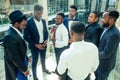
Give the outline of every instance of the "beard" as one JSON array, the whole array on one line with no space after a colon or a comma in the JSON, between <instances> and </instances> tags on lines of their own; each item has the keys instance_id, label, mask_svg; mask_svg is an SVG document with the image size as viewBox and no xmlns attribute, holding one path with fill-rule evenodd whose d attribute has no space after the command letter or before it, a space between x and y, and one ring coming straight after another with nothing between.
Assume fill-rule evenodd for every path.
<instances>
[{"instance_id":1,"label":"beard","mask_svg":"<svg viewBox=\"0 0 120 80\"><path fill-rule=\"evenodd\" d=\"M107 22L103 24L102 25L102 26L107 28L108 26L109 28L109 23Z\"/></svg>"},{"instance_id":2,"label":"beard","mask_svg":"<svg viewBox=\"0 0 120 80\"><path fill-rule=\"evenodd\" d=\"M18 30L22 33L22 29L21 31L20 26L18 26L17 29Z\"/></svg>"}]
</instances>

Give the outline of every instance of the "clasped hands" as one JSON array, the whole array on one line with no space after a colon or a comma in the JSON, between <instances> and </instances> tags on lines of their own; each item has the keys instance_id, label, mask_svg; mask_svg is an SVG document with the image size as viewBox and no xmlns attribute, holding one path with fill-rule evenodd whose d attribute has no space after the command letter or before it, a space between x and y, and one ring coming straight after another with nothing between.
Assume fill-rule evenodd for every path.
<instances>
[{"instance_id":1,"label":"clasped hands","mask_svg":"<svg viewBox=\"0 0 120 80\"><path fill-rule=\"evenodd\" d=\"M44 50L47 45L47 41L43 41L45 42L42 44L35 44L35 47L41 50Z\"/></svg>"}]
</instances>

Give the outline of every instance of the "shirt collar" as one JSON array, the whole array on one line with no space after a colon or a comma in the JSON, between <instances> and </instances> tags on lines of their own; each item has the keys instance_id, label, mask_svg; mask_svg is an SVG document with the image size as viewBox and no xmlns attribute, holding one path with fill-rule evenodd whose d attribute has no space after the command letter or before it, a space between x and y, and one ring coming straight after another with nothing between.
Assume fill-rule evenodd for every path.
<instances>
[{"instance_id":1,"label":"shirt collar","mask_svg":"<svg viewBox=\"0 0 120 80\"><path fill-rule=\"evenodd\" d=\"M64 24L62 23L58 25L56 26L60 26Z\"/></svg>"},{"instance_id":2,"label":"shirt collar","mask_svg":"<svg viewBox=\"0 0 120 80\"><path fill-rule=\"evenodd\" d=\"M80 46L80 44L84 43L84 40L76 42L72 42L72 44L70 46L71 48L76 46Z\"/></svg>"},{"instance_id":3,"label":"shirt collar","mask_svg":"<svg viewBox=\"0 0 120 80\"><path fill-rule=\"evenodd\" d=\"M56 24L55 24L52 26L58 27L63 25L63 23L62 23L58 25Z\"/></svg>"},{"instance_id":4,"label":"shirt collar","mask_svg":"<svg viewBox=\"0 0 120 80\"><path fill-rule=\"evenodd\" d=\"M33 18L35 22L41 22L41 18L40 21L38 21L34 18Z\"/></svg>"},{"instance_id":5,"label":"shirt collar","mask_svg":"<svg viewBox=\"0 0 120 80\"><path fill-rule=\"evenodd\" d=\"M23 34L16 28L12 26L10 27L13 28L21 37L22 38L23 38Z\"/></svg>"},{"instance_id":6,"label":"shirt collar","mask_svg":"<svg viewBox=\"0 0 120 80\"><path fill-rule=\"evenodd\" d=\"M70 19L72 18L68 17L69 20L75 20L76 17L74 15L73 19Z\"/></svg>"}]
</instances>

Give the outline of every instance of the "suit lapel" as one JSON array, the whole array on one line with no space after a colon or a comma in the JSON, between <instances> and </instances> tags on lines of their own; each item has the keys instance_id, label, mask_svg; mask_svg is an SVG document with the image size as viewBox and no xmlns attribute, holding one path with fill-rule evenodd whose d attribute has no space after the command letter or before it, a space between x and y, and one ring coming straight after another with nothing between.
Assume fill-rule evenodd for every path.
<instances>
[{"instance_id":1,"label":"suit lapel","mask_svg":"<svg viewBox=\"0 0 120 80\"><path fill-rule=\"evenodd\" d=\"M69 29L69 19L68 17L66 23L67 21L67 28L68 32L70 32Z\"/></svg>"},{"instance_id":2,"label":"suit lapel","mask_svg":"<svg viewBox=\"0 0 120 80\"><path fill-rule=\"evenodd\" d=\"M36 24L33 18L32 17L32 21L33 25L32 23L33 27L33 31L34 29L35 31L38 36L39 37L40 37L39 34Z\"/></svg>"},{"instance_id":3,"label":"suit lapel","mask_svg":"<svg viewBox=\"0 0 120 80\"><path fill-rule=\"evenodd\" d=\"M15 37L16 41L17 40L23 41L22 42L25 48L27 48L26 44L24 40L17 32L18 31L16 31L12 28L10 26L10 34L14 36L12 37Z\"/></svg>"},{"instance_id":4,"label":"suit lapel","mask_svg":"<svg viewBox=\"0 0 120 80\"><path fill-rule=\"evenodd\" d=\"M44 34L46 30L46 26L44 20L41 20L43 25L43 34Z\"/></svg>"},{"instance_id":5,"label":"suit lapel","mask_svg":"<svg viewBox=\"0 0 120 80\"><path fill-rule=\"evenodd\" d=\"M102 37L103 39L108 33L109 35L109 32L116 26L114 25L111 27L106 31L105 32L101 37L100 41L101 39L102 41Z\"/></svg>"}]
</instances>

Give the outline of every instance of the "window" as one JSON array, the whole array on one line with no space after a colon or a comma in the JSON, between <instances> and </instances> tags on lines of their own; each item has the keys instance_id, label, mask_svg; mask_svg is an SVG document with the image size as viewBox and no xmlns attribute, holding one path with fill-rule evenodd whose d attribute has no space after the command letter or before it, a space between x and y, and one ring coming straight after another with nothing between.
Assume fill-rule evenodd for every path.
<instances>
[{"instance_id":1,"label":"window","mask_svg":"<svg viewBox=\"0 0 120 80\"><path fill-rule=\"evenodd\" d=\"M68 0L48 0L48 15L56 14L56 13L60 11L65 12L69 11L68 10Z\"/></svg>"}]
</instances>

